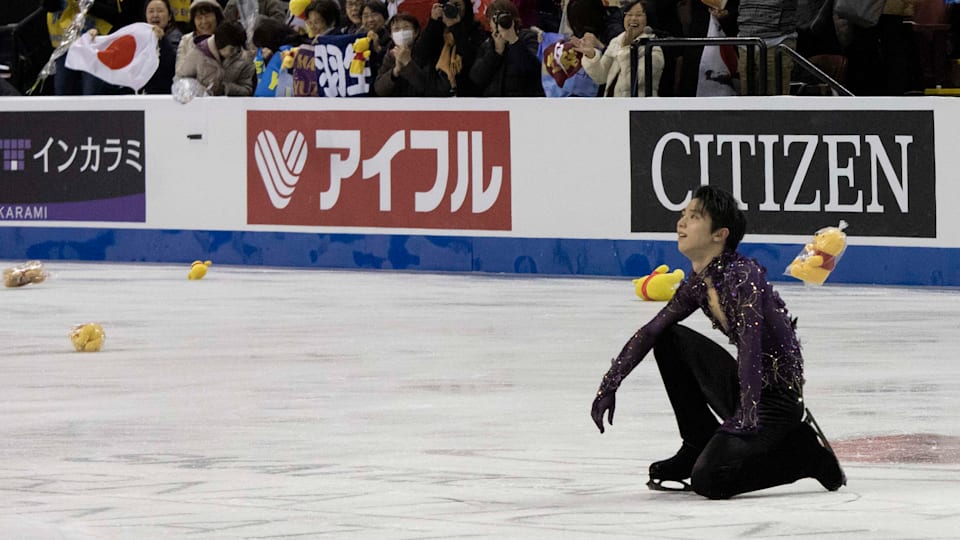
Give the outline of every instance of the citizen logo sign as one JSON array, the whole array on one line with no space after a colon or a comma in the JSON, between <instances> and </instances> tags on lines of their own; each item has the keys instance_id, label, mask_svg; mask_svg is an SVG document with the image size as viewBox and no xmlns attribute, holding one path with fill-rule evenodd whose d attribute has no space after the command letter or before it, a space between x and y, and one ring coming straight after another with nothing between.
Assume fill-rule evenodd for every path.
<instances>
[{"instance_id":1,"label":"citizen logo sign","mask_svg":"<svg viewBox=\"0 0 960 540\"><path fill-rule=\"evenodd\" d=\"M507 112L350 112L275 112L249 111L248 116L248 140L253 142L248 157L248 223L271 224L509 230L511 226L509 120ZM275 133L285 133L282 145Z\"/></svg>"},{"instance_id":2,"label":"citizen logo sign","mask_svg":"<svg viewBox=\"0 0 960 540\"><path fill-rule=\"evenodd\" d=\"M936 237L936 191L932 111L670 111L666 112L631 112L632 232L673 232L678 212L687 205L699 185L716 185L730 191L747 214L751 233L804 234L844 219L850 223L850 233L861 236Z\"/></svg>"}]
</instances>

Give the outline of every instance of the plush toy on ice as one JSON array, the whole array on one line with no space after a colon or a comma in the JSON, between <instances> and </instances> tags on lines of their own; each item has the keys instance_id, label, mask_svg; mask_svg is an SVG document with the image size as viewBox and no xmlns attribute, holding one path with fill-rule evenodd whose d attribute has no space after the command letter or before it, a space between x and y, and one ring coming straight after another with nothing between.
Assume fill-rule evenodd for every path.
<instances>
[{"instance_id":1,"label":"plush toy on ice","mask_svg":"<svg viewBox=\"0 0 960 540\"><path fill-rule=\"evenodd\" d=\"M11 288L24 286L30 284L42 283L48 276L44 269L43 264L39 261L33 260L4 270L3 277L4 285Z\"/></svg>"},{"instance_id":2,"label":"plush toy on ice","mask_svg":"<svg viewBox=\"0 0 960 540\"><path fill-rule=\"evenodd\" d=\"M105 340L105 334L101 325L97 323L87 323L74 326L71 330L70 338L77 352L96 352L100 351Z\"/></svg>"},{"instance_id":3,"label":"plush toy on ice","mask_svg":"<svg viewBox=\"0 0 960 540\"><path fill-rule=\"evenodd\" d=\"M846 235L843 231L847 226L846 221L841 221L838 227L828 227L821 229L816 232L812 243L808 243L801 252L788 266L784 273L812 285L822 285L833 270L845 250L846 244Z\"/></svg>"},{"instance_id":4,"label":"plush toy on ice","mask_svg":"<svg viewBox=\"0 0 960 540\"><path fill-rule=\"evenodd\" d=\"M188 273L188 280L197 280L202 279L206 275L208 267L213 263L210 260L204 261L197 260L192 263L190 271Z\"/></svg>"},{"instance_id":5,"label":"plush toy on ice","mask_svg":"<svg viewBox=\"0 0 960 540\"><path fill-rule=\"evenodd\" d=\"M652 273L645 277L633 280L637 296L644 300L651 301L666 301L671 299L685 276L684 272L680 269L676 269L672 272L668 272L669 268L667 265L659 265Z\"/></svg>"}]
</instances>

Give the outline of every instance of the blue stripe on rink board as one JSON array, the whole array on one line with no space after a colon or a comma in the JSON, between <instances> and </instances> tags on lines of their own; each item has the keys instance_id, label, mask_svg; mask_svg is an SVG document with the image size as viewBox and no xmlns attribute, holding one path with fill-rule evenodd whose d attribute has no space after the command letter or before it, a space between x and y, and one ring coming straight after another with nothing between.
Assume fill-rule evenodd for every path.
<instances>
[{"instance_id":1,"label":"blue stripe on rink board","mask_svg":"<svg viewBox=\"0 0 960 540\"><path fill-rule=\"evenodd\" d=\"M517 238L416 235L325 234L311 233L20 227L0 227L0 258L15 261L20 259L178 263L210 258L216 264L312 268L410 270L438 272L473 272L570 276L640 277L661 263L689 270L687 259L677 252L675 241ZM960 248L849 246L828 282L833 283L925 286L960 286ZM781 273L802 247L794 244L742 244L741 252L762 262L773 281L794 281Z\"/></svg>"}]
</instances>

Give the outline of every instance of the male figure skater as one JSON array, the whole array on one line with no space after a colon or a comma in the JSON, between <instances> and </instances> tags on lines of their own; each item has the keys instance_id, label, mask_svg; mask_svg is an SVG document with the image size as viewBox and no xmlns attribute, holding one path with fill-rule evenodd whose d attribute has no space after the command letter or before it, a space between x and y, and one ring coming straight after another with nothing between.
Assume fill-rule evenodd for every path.
<instances>
[{"instance_id":1,"label":"male figure skater","mask_svg":"<svg viewBox=\"0 0 960 540\"><path fill-rule=\"evenodd\" d=\"M831 492L846 484L846 478L829 444L802 401L803 361L795 331L796 319L791 319L782 300L767 280L765 268L735 251L746 230L746 219L731 194L711 186L699 187L677 223L678 248L692 263L694 273L682 282L675 295L658 314L631 337L604 376L592 406L591 416L602 434L605 412L612 426L616 391L623 380L652 349L679 427L683 445L674 457L650 464L650 489L669 489L664 481L677 482L710 499L726 499L734 495L790 483L805 477L815 478ZM708 338L678 323L699 308L737 348L737 359Z\"/></svg>"}]
</instances>

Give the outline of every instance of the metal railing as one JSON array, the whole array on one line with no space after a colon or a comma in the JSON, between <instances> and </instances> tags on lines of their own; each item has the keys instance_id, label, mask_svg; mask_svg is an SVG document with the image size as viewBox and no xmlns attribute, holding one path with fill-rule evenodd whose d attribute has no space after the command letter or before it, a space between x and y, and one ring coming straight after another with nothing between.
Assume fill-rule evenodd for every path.
<instances>
[{"instance_id":1,"label":"metal railing","mask_svg":"<svg viewBox=\"0 0 960 540\"><path fill-rule=\"evenodd\" d=\"M776 45L775 66L776 72L775 77L777 88L782 88L783 84L782 77L782 59L784 52L792 57L795 63L801 66L806 72L812 75L831 88L837 95L846 96L854 96L854 94L840 83L826 73L801 55L795 49L783 44Z\"/></svg>"},{"instance_id":2,"label":"metal railing","mask_svg":"<svg viewBox=\"0 0 960 540\"><path fill-rule=\"evenodd\" d=\"M639 97L639 79L638 75L639 49L644 47L644 96L652 96L653 84L653 66L652 55L654 47L696 47L729 45L746 47L748 51L746 62L748 95L767 95L767 65L768 47L762 38L739 38L720 37L710 38L642 37L632 41L630 52L631 78L631 96ZM787 45L781 44L774 47L776 73L775 78L777 88L782 88L782 55L787 54L806 71L827 85L839 95L850 96L855 95L838 82ZM753 54L754 49L758 51L758 55Z\"/></svg>"},{"instance_id":3,"label":"metal railing","mask_svg":"<svg viewBox=\"0 0 960 540\"><path fill-rule=\"evenodd\" d=\"M728 45L745 46L750 53L747 58L747 86L751 89L753 94L765 95L767 78L767 46L761 38L678 38L672 37L656 38L640 37L631 44L630 56L631 68L631 96L635 97L639 96L638 72L639 56L639 48L644 46L644 87L646 96L652 95L653 75L653 65L652 56L654 47L699 47L715 45ZM756 66L756 59L753 53L754 49L759 50L759 66ZM756 67L759 67L759 77L755 77Z\"/></svg>"}]
</instances>

